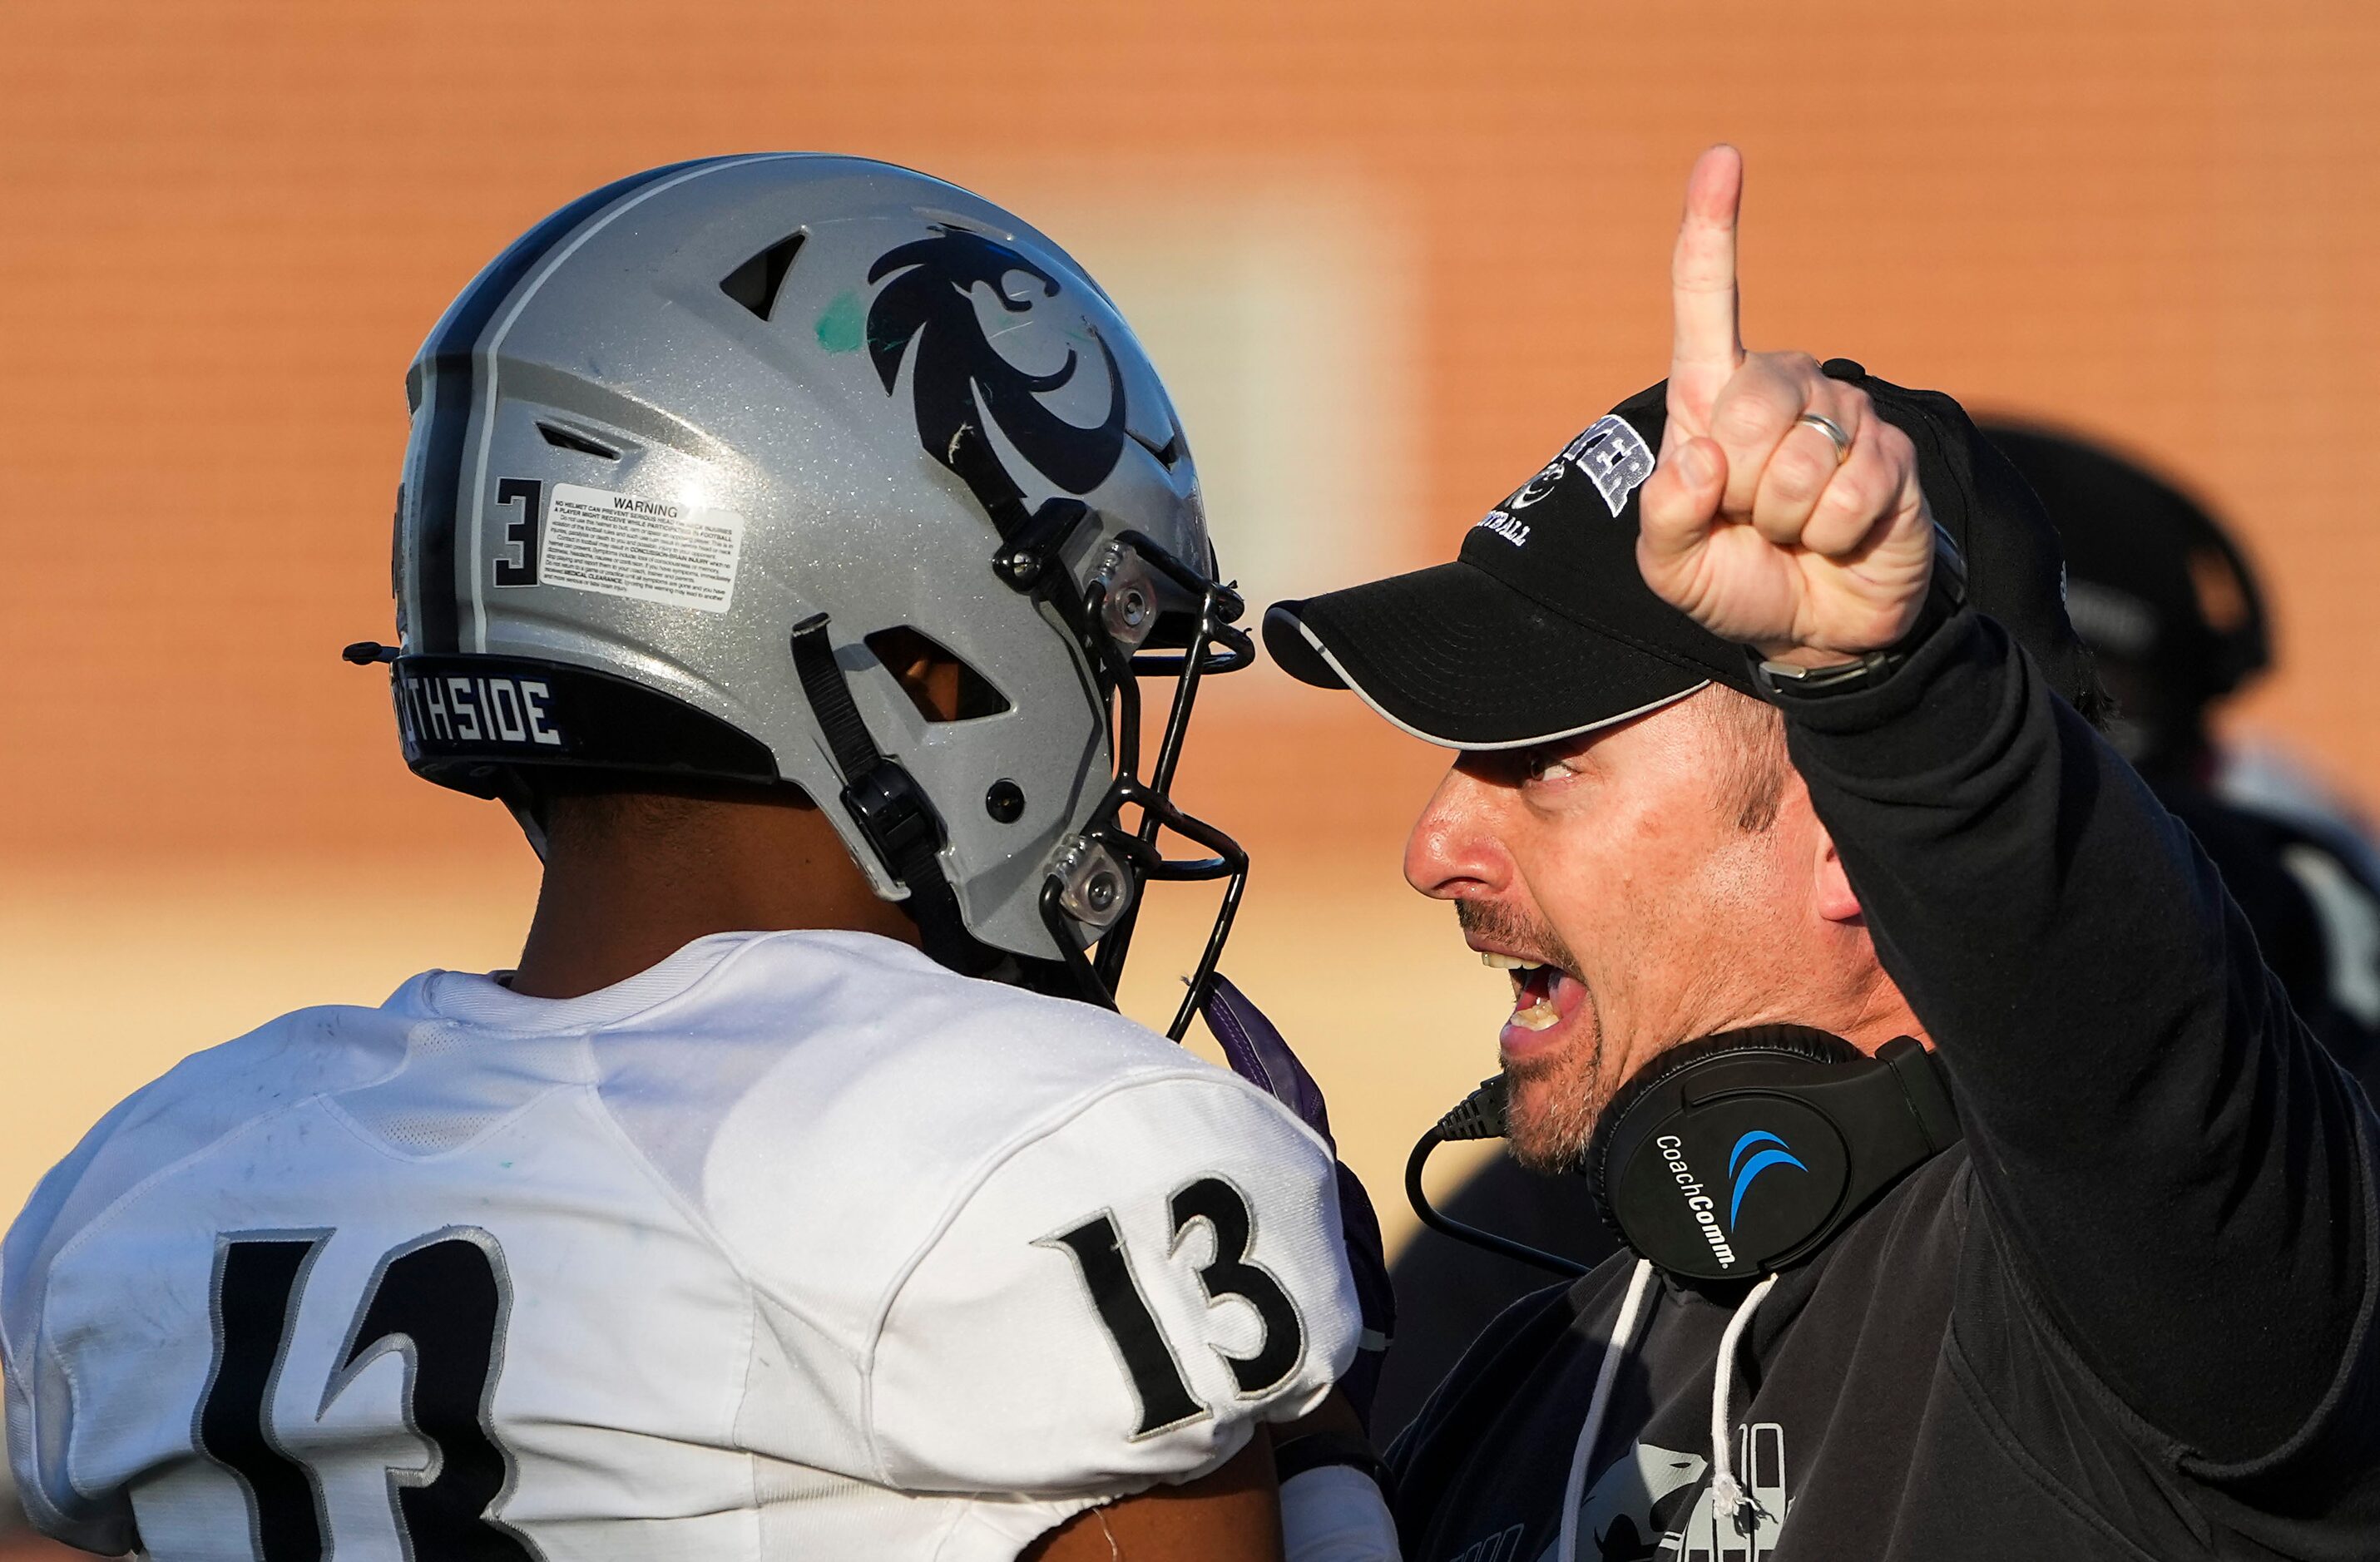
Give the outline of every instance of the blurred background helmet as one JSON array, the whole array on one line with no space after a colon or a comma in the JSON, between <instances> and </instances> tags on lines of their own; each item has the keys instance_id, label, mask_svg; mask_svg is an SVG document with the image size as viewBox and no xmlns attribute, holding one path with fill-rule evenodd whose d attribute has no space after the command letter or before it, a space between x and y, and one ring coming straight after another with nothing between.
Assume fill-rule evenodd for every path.
<instances>
[{"instance_id":1,"label":"blurred background helmet","mask_svg":"<svg viewBox=\"0 0 2380 1562\"><path fill-rule=\"evenodd\" d=\"M407 763L431 781L507 802L540 844L541 802L558 785L795 787L823 808L880 893L910 908L930 954L946 964L1109 1001L1147 878L1222 878L1229 886L1199 975L1210 970L1236 902L1245 858L1227 838L1176 810L1166 796L1200 676L1249 661L1237 596L1217 580L1194 463L1158 373L1107 297L1056 244L1000 207L924 175L858 158L786 152L715 158L648 170L574 200L519 237L457 297L419 352L407 381L413 417L398 506L394 565L400 647L350 647L353 660L388 660ZM923 654L959 664L956 719L915 701L895 674ZM1162 733L1142 754L1139 676L1174 680ZM1172 861L1158 847L1165 829L1200 842L1202 856Z\"/></svg>"},{"instance_id":2,"label":"blurred background helmet","mask_svg":"<svg viewBox=\"0 0 2380 1562\"><path fill-rule=\"evenodd\" d=\"M2069 618L2091 649L2119 711L2111 736L2143 768L2188 760L2205 744L2204 714L2270 665L2272 651L2264 593L2241 550L2207 509L2174 482L2082 438L2030 423L1985 421L1978 426L2034 489L2058 529L2067 562Z\"/></svg>"},{"instance_id":3,"label":"blurred background helmet","mask_svg":"<svg viewBox=\"0 0 2380 1562\"><path fill-rule=\"evenodd\" d=\"M2034 488L2058 529L2070 565L2070 617L2092 648L2120 708L2111 732L2166 807L2189 827L2252 928L2261 952L2302 1018L2345 1067L2380 1086L2380 861L2365 821L2286 753L2262 742L2219 738L2209 723L2216 708L2271 664L2273 648L2265 593L2242 551L2214 515L2174 482L2080 436L2011 420L1982 426Z\"/></svg>"}]
</instances>

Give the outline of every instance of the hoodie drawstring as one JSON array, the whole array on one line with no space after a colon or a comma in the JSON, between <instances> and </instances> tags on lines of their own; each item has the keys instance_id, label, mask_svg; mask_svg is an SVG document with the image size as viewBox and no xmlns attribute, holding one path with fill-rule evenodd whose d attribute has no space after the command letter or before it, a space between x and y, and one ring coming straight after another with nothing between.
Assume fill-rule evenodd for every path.
<instances>
[{"instance_id":1,"label":"hoodie drawstring","mask_svg":"<svg viewBox=\"0 0 2380 1562\"><path fill-rule=\"evenodd\" d=\"M1606 1345L1585 1423L1575 1445L1566 1482L1558 1552L1559 1562L1577 1562L1578 1528L1588 1469L1611 1402L1620 1366L1632 1349L1656 1271L1650 1260L1638 1260L1611 1335Z\"/></svg>"},{"instance_id":2,"label":"hoodie drawstring","mask_svg":"<svg viewBox=\"0 0 2380 1562\"><path fill-rule=\"evenodd\" d=\"M1633 1349L1656 1271L1650 1260L1638 1260L1602 1359L1586 1418L1573 1449L1565 1488L1557 1553L1558 1562L1577 1562L1579 1532L1587 1474L1612 1399L1619 1369ZM1741 1528L1744 1509L1759 1514L1758 1503L1744 1491L1733 1471L1732 1432L1727 1420L1734 1382L1736 1352L1755 1314L1779 1277L1773 1273L1753 1287L1731 1316L1722 1335L1716 1369L1711 1418L1713 1511Z\"/></svg>"},{"instance_id":3,"label":"hoodie drawstring","mask_svg":"<svg viewBox=\"0 0 2380 1562\"><path fill-rule=\"evenodd\" d=\"M1714 1513L1741 1531L1745 1529L1744 1509L1759 1514L1758 1503L1742 1487L1733 1469L1733 1435L1728 1421L1738 1347L1757 1308L1779 1278L1773 1273L1753 1287L1732 1315L1721 1338L1717 1364L1711 1414L1712 1460L1712 1497Z\"/></svg>"}]
</instances>

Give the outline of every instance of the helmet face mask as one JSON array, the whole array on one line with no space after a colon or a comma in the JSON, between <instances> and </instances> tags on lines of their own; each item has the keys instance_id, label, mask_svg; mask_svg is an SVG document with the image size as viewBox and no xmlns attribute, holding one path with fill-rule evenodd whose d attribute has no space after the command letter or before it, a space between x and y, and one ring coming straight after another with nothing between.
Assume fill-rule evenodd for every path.
<instances>
[{"instance_id":1,"label":"helmet face mask","mask_svg":"<svg viewBox=\"0 0 2380 1562\"><path fill-rule=\"evenodd\" d=\"M1254 662L1253 639L1234 624L1245 610L1239 594L1135 531L1115 541L1080 599L1069 600L1065 578L1047 598L1090 659L1110 709L1114 777L1081 832L1066 841L1040 891L1039 911L1082 997L1111 1005L1140 913L1141 892L1148 882L1225 880L1222 902L1168 1034L1178 1041L1205 997L1245 886L1247 854L1225 833L1178 808L1170 795L1196 696L1206 675L1240 670ZM1151 770L1142 776L1143 678L1169 678L1174 683ZM995 564L1003 578L1028 590L1050 577L1014 548ZM1208 850L1204 857L1169 858L1160 842L1168 830ZM1053 526L1081 524L1055 501L1042 511ZM1085 957L1075 929L1097 933L1097 959ZM1162 606L1170 599L1196 604L1186 611ZM1153 641L1180 649L1143 648Z\"/></svg>"},{"instance_id":2,"label":"helmet face mask","mask_svg":"<svg viewBox=\"0 0 2380 1562\"><path fill-rule=\"evenodd\" d=\"M407 381L416 409L396 528L400 649L391 673L408 761L427 780L520 805L535 774L577 769L656 789L721 781L796 786L822 807L880 895L910 903L931 954L945 963L1110 1002L1147 881L1226 879L1225 901L1174 1035L1186 1024L1236 906L1245 854L1167 796L1200 682L1253 660L1237 595L1216 578L1192 461L1155 369L1105 296L1058 247L997 207L926 176L858 159L774 153L659 168L593 193L535 227L468 287L431 335ZM946 652L987 696L955 720L919 708L876 648L887 636ZM1141 680L1164 677L1173 691L1144 762ZM1169 858L1158 843L1170 831L1205 854Z\"/></svg>"}]
</instances>

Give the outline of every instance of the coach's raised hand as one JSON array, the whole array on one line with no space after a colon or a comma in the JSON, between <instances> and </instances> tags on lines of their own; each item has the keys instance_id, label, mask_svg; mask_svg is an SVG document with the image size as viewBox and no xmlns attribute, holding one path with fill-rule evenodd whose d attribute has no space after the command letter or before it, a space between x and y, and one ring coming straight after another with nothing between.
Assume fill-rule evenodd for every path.
<instances>
[{"instance_id":1,"label":"coach's raised hand","mask_svg":"<svg viewBox=\"0 0 2380 1562\"><path fill-rule=\"evenodd\" d=\"M1691 173L1672 269L1674 339L1659 467L1642 490L1638 564L1649 587L1715 634L1754 646L1773 659L1807 667L1840 661L1892 645L1912 627L1924 601L1933 561L1934 532L1910 440L1874 413L1863 390L1828 378L1806 354L1745 354L1740 336L1735 238L1742 180L1741 154L1725 144L1705 151ZM1804 414L1830 421L1850 442L1840 453L1834 437Z\"/></svg>"}]
</instances>

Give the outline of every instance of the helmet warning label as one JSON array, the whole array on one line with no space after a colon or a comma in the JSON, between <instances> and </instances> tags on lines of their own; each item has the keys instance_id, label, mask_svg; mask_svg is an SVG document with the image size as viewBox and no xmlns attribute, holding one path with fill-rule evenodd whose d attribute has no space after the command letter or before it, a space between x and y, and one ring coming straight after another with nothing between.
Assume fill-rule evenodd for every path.
<instances>
[{"instance_id":1,"label":"helmet warning label","mask_svg":"<svg viewBox=\"0 0 2380 1562\"><path fill-rule=\"evenodd\" d=\"M726 612L731 606L746 519L736 513L560 483L554 487L545 520L538 566L537 583L714 612Z\"/></svg>"}]
</instances>

